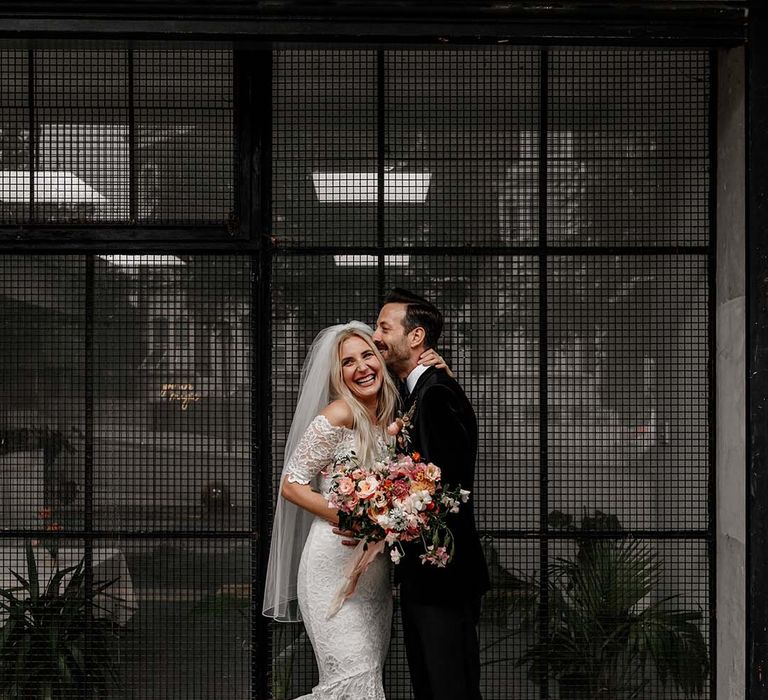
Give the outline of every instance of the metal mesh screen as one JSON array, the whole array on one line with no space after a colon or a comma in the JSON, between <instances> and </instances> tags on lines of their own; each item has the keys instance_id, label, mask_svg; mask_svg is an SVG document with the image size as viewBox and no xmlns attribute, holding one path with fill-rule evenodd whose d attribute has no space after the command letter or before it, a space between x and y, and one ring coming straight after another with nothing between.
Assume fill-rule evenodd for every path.
<instances>
[{"instance_id":1,"label":"metal mesh screen","mask_svg":"<svg viewBox=\"0 0 768 700\"><path fill-rule=\"evenodd\" d=\"M208 224L226 222L233 214L232 52L220 50L39 49L26 51L2 49L0 76L3 106L0 123L0 224L34 223L81 224L107 222L139 224L170 223Z\"/></svg>"},{"instance_id":2,"label":"metal mesh screen","mask_svg":"<svg viewBox=\"0 0 768 700\"><path fill-rule=\"evenodd\" d=\"M704 52L584 49L541 51L519 49L355 52L278 51L274 69L274 181L276 252L273 296L274 474L282 467L282 447L294 405L299 369L310 340L323 326L355 318L372 323L384 290L399 285L429 298L443 310L447 325L439 345L476 408L481 434L474 496L493 588L484 601L480 628L483 697L597 697L597 677L617 697L677 698L687 691L670 679L671 652L645 668L625 645L610 662L591 653L603 641L573 597L573 582L586 579L591 565L607 566L612 578L600 595L629 597L622 615L690 619L690 662L697 691L709 697L708 651L711 647L711 352L712 264L709 162L709 58ZM318 679L311 648L301 626L273 626L272 680L275 697L305 694ZM411 698L395 589L393 636L384 675L388 698ZM578 644L565 648L562 626L579 618ZM328 245L324 256L310 249Z\"/></svg>"},{"instance_id":3,"label":"metal mesh screen","mask_svg":"<svg viewBox=\"0 0 768 700\"><path fill-rule=\"evenodd\" d=\"M1 521L0 586L19 601L0 609L4 634L0 693L9 697L43 697L48 683L57 697L153 697L202 698L250 696L251 648L250 615L252 563L251 262L245 257L138 254L107 254L83 256L4 255L0 260L0 305L3 408L0 417ZM36 584L48 594L39 598Z\"/></svg>"},{"instance_id":4,"label":"metal mesh screen","mask_svg":"<svg viewBox=\"0 0 768 700\"><path fill-rule=\"evenodd\" d=\"M312 649L302 625L269 625L269 648L252 647L257 534L257 514L271 505L307 347L320 328L355 318L373 324L384 290L397 284L429 297L445 312L446 326L439 346L474 405L481 429L474 498L493 589L485 596L479 628L484 698L597 698L596 677L618 698L684 698L674 674L681 657L700 697L710 697L713 622L712 353L713 263L710 158L710 67L707 53L689 50L528 49L496 47L458 50L281 50L273 53L272 248L264 252L272 281L264 290L256 244L253 258L225 252L189 254L184 245L149 251L123 238L120 249L61 255L0 255L0 589L16 592L18 611L36 597L11 571L51 587L51 600L68 602L89 673L62 680L53 696L75 698L100 687L103 697L252 698L266 675L275 699L308 693L318 679ZM233 214L233 53L219 49L0 49L0 224L90 225L120 236L118 224L219 225ZM676 621L689 643L685 658L666 650L644 668L626 644L601 666L592 652L602 639L586 613L571 593L597 564L608 574L600 601L624 601L618 620ZM384 680L389 700L411 698L396 588L395 608ZM272 487L255 503L260 428L270 421ZM47 646L29 651L27 682L40 684ZM271 381L272 413L256 415L251 402ZM576 645L562 646L563 621L577 620ZM254 317L255 305L268 290L272 317ZM73 568L51 585L57 568ZM0 610L3 629L13 611Z\"/></svg>"}]
</instances>

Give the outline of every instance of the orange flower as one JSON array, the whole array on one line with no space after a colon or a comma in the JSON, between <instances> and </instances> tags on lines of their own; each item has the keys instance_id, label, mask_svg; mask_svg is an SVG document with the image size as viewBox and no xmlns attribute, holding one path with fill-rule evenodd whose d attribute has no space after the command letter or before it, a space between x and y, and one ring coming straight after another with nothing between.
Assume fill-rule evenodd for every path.
<instances>
[{"instance_id":1,"label":"orange flower","mask_svg":"<svg viewBox=\"0 0 768 700\"><path fill-rule=\"evenodd\" d=\"M412 458L414 462L420 462L421 460L421 456L419 452L415 450L412 454Z\"/></svg>"}]
</instances>

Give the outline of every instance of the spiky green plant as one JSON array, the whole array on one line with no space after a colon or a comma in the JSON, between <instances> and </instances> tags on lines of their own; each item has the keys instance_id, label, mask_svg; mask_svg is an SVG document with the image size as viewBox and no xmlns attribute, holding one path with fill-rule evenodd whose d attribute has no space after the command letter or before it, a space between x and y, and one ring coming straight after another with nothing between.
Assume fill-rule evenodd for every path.
<instances>
[{"instance_id":1,"label":"spiky green plant","mask_svg":"<svg viewBox=\"0 0 768 700\"><path fill-rule=\"evenodd\" d=\"M623 700L638 697L656 678L663 686L671 685L687 697L702 695L709 673L709 656L706 642L699 626L703 617L701 611L681 610L675 606L678 595L652 600L661 576L661 562L648 545L632 538L600 539L580 537L574 558L558 558L549 564L546 580L534 579L529 582L528 593L521 598L526 623L531 631L543 629L544 633L518 660L518 665L527 666L530 678L541 685L547 678L557 682L561 700ZM541 604L546 593L546 605Z\"/></svg>"},{"instance_id":2,"label":"spiky green plant","mask_svg":"<svg viewBox=\"0 0 768 700\"><path fill-rule=\"evenodd\" d=\"M11 571L19 585L9 589L0 589L0 699L38 700L71 697L97 698L105 696L109 688L120 686L115 650L118 635L116 625L110 619L93 616L99 607L94 600L87 604L85 593L85 572L83 559L77 565L56 571L45 585L41 582L33 548L29 542L25 547L27 569L26 576ZM94 583L92 594L113 597L107 591L116 581Z\"/></svg>"}]
</instances>

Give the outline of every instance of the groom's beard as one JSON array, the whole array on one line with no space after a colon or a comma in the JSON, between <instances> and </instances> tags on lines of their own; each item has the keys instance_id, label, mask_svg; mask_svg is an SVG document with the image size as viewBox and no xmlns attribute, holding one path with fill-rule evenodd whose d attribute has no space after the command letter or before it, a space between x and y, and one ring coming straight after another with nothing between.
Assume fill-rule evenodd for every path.
<instances>
[{"instance_id":1,"label":"groom's beard","mask_svg":"<svg viewBox=\"0 0 768 700\"><path fill-rule=\"evenodd\" d=\"M399 377L401 372L408 368L410 363L410 353L407 348L403 348L393 345L388 345L384 350L381 346L377 345L377 347L382 353L387 369L394 375Z\"/></svg>"}]
</instances>

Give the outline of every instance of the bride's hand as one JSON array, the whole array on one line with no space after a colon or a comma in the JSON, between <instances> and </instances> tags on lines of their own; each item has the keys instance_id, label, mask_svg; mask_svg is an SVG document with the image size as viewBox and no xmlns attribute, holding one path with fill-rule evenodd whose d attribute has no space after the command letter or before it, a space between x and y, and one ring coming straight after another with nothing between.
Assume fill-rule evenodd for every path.
<instances>
[{"instance_id":1,"label":"bride's hand","mask_svg":"<svg viewBox=\"0 0 768 700\"><path fill-rule=\"evenodd\" d=\"M445 369L449 376L453 378L455 374L447 364L441 355L438 354L433 348L428 349L419 357L418 364L429 366L434 366L439 369Z\"/></svg>"},{"instance_id":2,"label":"bride's hand","mask_svg":"<svg viewBox=\"0 0 768 700\"><path fill-rule=\"evenodd\" d=\"M351 547L355 547L359 544L359 540L355 539L355 532L347 530L342 530L338 527L333 527L333 533L347 539L342 539L342 544Z\"/></svg>"}]
</instances>

